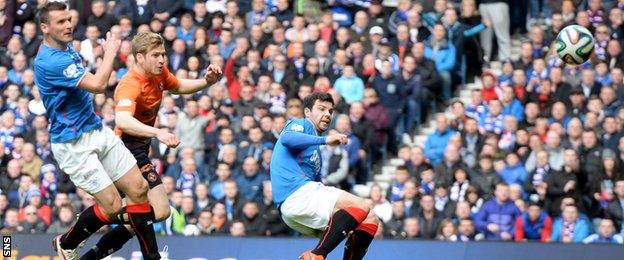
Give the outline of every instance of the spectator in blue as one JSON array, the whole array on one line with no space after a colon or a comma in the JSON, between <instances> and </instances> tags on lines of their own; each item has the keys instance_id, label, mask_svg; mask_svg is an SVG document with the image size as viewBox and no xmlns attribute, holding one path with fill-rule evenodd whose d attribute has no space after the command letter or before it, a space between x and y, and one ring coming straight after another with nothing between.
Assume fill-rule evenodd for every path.
<instances>
[{"instance_id":1,"label":"spectator in blue","mask_svg":"<svg viewBox=\"0 0 624 260\"><path fill-rule=\"evenodd\" d=\"M290 7L289 1L287 0L278 0L277 3L277 9L274 13L274 14L278 20L280 22L285 26L289 26L294 17L294 14Z\"/></svg>"},{"instance_id":2,"label":"spectator in blue","mask_svg":"<svg viewBox=\"0 0 624 260\"><path fill-rule=\"evenodd\" d=\"M585 219L579 217L579 213L576 205L568 205L563 208L561 217L556 219L553 225L553 230L550 242L577 243L579 243L589 236L590 228L590 223Z\"/></svg>"},{"instance_id":3,"label":"spectator in blue","mask_svg":"<svg viewBox=\"0 0 624 260\"><path fill-rule=\"evenodd\" d=\"M433 6L433 11L422 14L422 19L426 26L430 28L432 27L441 20L447 7L447 1L445 0L436 0L433 2L435 2Z\"/></svg>"},{"instance_id":4,"label":"spectator in blue","mask_svg":"<svg viewBox=\"0 0 624 260\"><path fill-rule=\"evenodd\" d=\"M250 201L254 201L258 203L262 202L263 194L263 183L266 179L266 175L259 172L258 162L252 157L247 157L244 161L242 167L242 174L237 177L236 182L239 188L241 196Z\"/></svg>"},{"instance_id":5,"label":"spectator in blue","mask_svg":"<svg viewBox=\"0 0 624 260\"><path fill-rule=\"evenodd\" d=\"M620 244L624 244L624 239L621 234L617 234L615 229L614 222L610 219L606 218L601 220L598 228L598 232L589 236L583 240L583 243L590 244L601 243Z\"/></svg>"},{"instance_id":6,"label":"spectator in blue","mask_svg":"<svg viewBox=\"0 0 624 260\"><path fill-rule=\"evenodd\" d=\"M480 118L479 123L479 129L482 134L488 133L494 133L498 135L502 133L504 129L504 115L502 114L503 110L503 105L501 101L497 99L493 99L489 101L489 105L484 115Z\"/></svg>"},{"instance_id":7,"label":"spectator in blue","mask_svg":"<svg viewBox=\"0 0 624 260\"><path fill-rule=\"evenodd\" d=\"M185 13L180 19L180 24L177 28L176 31L176 35L178 39L180 39L184 40L188 47L193 47L194 41L193 37L197 28L194 25L193 16L189 13Z\"/></svg>"},{"instance_id":8,"label":"spectator in blue","mask_svg":"<svg viewBox=\"0 0 624 260\"><path fill-rule=\"evenodd\" d=\"M445 149L451 136L455 134L450 128L446 117L443 113L436 114L436 130L431 134L427 138L425 145L425 155L429 161L433 165L437 165L442 162L443 157Z\"/></svg>"},{"instance_id":9,"label":"spectator in blue","mask_svg":"<svg viewBox=\"0 0 624 260\"><path fill-rule=\"evenodd\" d=\"M12 63L12 67L13 68L8 71L8 80L12 82L21 86L23 83L23 75L26 70L28 67L27 58L24 54L20 53L13 57Z\"/></svg>"},{"instance_id":10,"label":"spectator in blue","mask_svg":"<svg viewBox=\"0 0 624 260\"><path fill-rule=\"evenodd\" d=\"M261 25L266 19L270 13L266 7L265 0L252 0L252 10L248 12L245 16L246 24L249 30L254 25Z\"/></svg>"},{"instance_id":11,"label":"spectator in blue","mask_svg":"<svg viewBox=\"0 0 624 260\"><path fill-rule=\"evenodd\" d=\"M225 59L229 58L236 46L235 41L233 41L232 36L232 32L229 30L222 30L219 36L219 41L218 46L220 51L220 55Z\"/></svg>"},{"instance_id":12,"label":"spectator in blue","mask_svg":"<svg viewBox=\"0 0 624 260\"><path fill-rule=\"evenodd\" d=\"M495 192L495 198L489 200L484 203L478 213L474 217L475 225L479 231L484 233L487 240L501 240L508 241L513 240L515 224L516 219L521 216L521 212L514 202L509 199L510 193L508 184L501 182L496 185Z\"/></svg>"},{"instance_id":13,"label":"spectator in blue","mask_svg":"<svg viewBox=\"0 0 624 260\"><path fill-rule=\"evenodd\" d=\"M549 125L553 124L554 123L559 123L561 124L563 128L567 128L567 126L570 120L570 116L568 114L567 109L564 102L560 101L557 101L552 105L551 110L551 116L548 120Z\"/></svg>"},{"instance_id":14,"label":"spectator in blue","mask_svg":"<svg viewBox=\"0 0 624 260\"><path fill-rule=\"evenodd\" d=\"M403 133L411 134L415 130L419 129L421 122L421 117L422 105L424 101L424 97L426 93L422 81L421 75L416 70L416 61L414 57L410 55L406 55L403 60L403 66L399 73L399 75L406 90L406 111L404 121L404 126Z\"/></svg>"},{"instance_id":15,"label":"spectator in blue","mask_svg":"<svg viewBox=\"0 0 624 260\"><path fill-rule=\"evenodd\" d=\"M388 129L387 127L388 136L387 151L391 154L396 154L398 151L397 137L395 129L399 123L399 119L403 111L406 97L405 96L405 86L401 84L401 78L394 74L391 65L390 61L382 61L382 67L379 74L373 79L372 84L373 87L379 95L379 99L381 103L385 108L388 114Z\"/></svg>"},{"instance_id":16,"label":"spectator in blue","mask_svg":"<svg viewBox=\"0 0 624 260\"><path fill-rule=\"evenodd\" d=\"M408 15L409 11L412 6L412 5L411 1L407 0L399 0L398 3L397 9L393 12L391 14L389 18L388 19L388 28L390 32L392 35L396 34L396 31L399 24L407 23L408 19Z\"/></svg>"},{"instance_id":17,"label":"spectator in blue","mask_svg":"<svg viewBox=\"0 0 624 260\"><path fill-rule=\"evenodd\" d=\"M452 72L455 66L456 58L456 50L452 43L449 43L446 36L446 30L443 24L437 23L434 27L432 35L429 40L425 42L426 46L424 55L427 58L434 60L436 64L436 69L442 81L442 96L444 102L448 102L451 98Z\"/></svg>"},{"instance_id":18,"label":"spectator in blue","mask_svg":"<svg viewBox=\"0 0 624 260\"><path fill-rule=\"evenodd\" d=\"M501 177L505 183L510 185L515 183L523 186L525 180L527 176L526 170L522 162L516 153L509 153L506 157L506 164L505 168L501 171Z\"/></svg>"},{"instance_id":19,"label":"spectator in blue","mask_svg":"<svg viewBox=\"0 0 624 260\"><path fill-rule=\"evenodd\" d=\"M388 187L387 194L387 198L391 203L404 198L404 192L405 184L409 181L410 175L409 170L404 166L398 166L395 172L395 177L392 181L391 185Z\"/></svg>"},{"instance_id":20,"label":"spectator in blue","mask_svg":"<svg viewBox=\"0 0 624 260\"><path fill-rule=\"evenodd\" d=\"M613 201L610 202L605 210L605 217L612 219L615 225L617 230L621 230L621 232L624 236L624 226L623 222L624 218L624 179L616 180L613 190L615 194Z\"/></svg>"},{"instance_id":21,"label":"spectator in blue","mask_svg":"<svg viewBox=\"0 0 624 260\"><path fill-rule=\"evenodd\" d=\"M513 87L510 85L505 85L500 88L502 88L502 96L503 110L502 115L506 117L506 116L510 115L514 117L518 122L524 121L524 108L520 101L515 97L515 93Z\"/></svg>"},{"instance_id":22,"label":"spectator in blue","mask_svg":"<svg viewBox=\"0 0 624 260\"><path fill-rule=\"evenodd\" d=\"M543 211L538 203L531 202L524 213L516 219L515 226L515 241L536 241L547 242L550 237L552 230L552 220L545 211Z\"/></svg>"},{"instance_id":23,"label":"spectator in blue","mask_svg":"<svg viewBox=\"0 0 624 260\"><path fill-rule=\"evenodd\" d=\"M338 78L334 84L334 88L343 98L348 104L355 102L361 102L363 98L364 92L364 84L361 78L356 75L352 66L346 66L342 72L342 76Z\"/></svg>"},{"instance_id":24,"label":"spectator in blue","mask_svg":"<svg viewBox=\"0 0 624 260\"><path fill-rule=\"evenodd\" d=\"M218 178L210 183L209 189L210 191L210 195L217 200L221 200L225 196L224 189L224 182L231 179L231 171L229 166L225 163L219 163L217 166L216 170L216 174Z\"/></svg>"},{"instance_id":25,"label":"spectator in blue","mask_svg":"<svg viewBox=\"0 0 624 260\"><path fill-rule=\"evenodd\" d=\"M393 52L391 46L391 42L386 38L382 38L378 44L378 48L376 52L375 63L375 68L379 71L383 71L383 62L387 61L391 63L392 72L396 73L400 70L400 63L399 56Z\"/></svg>"},{"instance_id":26,"label":"spectator in blue","mask_svg":"<svg viewBox=\"0 0 624 260\"><path fill-rule=\"evenodd\" d=\"M336 122L335 128L338 132L347 136L348 138L348 143L343 147L346 149L349 159L349 169L355 169L359 161L366 158L366 152L362 149L360 139L352 132L351 123L348 115L342 114L337 116L335 120Z\"/></svg>"},{"instance_id":27,"label":"spectator in blue","mask_svg":"<svg viewBox=\"0 0 624 260\"><path fill-rule=\"evenodd\" d=\"M182 171L179 177L176 182L176 188L181 191L185 194L193 194L195 187L200 181L200 177L197 171L197 167L194 159L190 158L187 158L182 161Z\"/></svg>"},{"instance_id":28,"label":"spectator in blue","mask_svg":"<svg viewBox=\"0 0 624 260\"><path fill-rule=\"evenodd\" d=\"M466 116L474 118L479 121L483 117L487 114L489 109L487 103L483 99L483 94L481 89L473 89L471 92L470 102L467 104L465 112Z\"/></svg>"},{"instance_id":29,"label":"spectator in blue","mask_svg":"<svg viewBox=\"0 0 624 260\"><path fill-rule=\"evenodd\" d=\"M600 98L603 104L603 109L605 113L605 114L614 116L618 114L617 113L618 109L622 106L622 102L619 101L615 89L609 86L605 86L601 88L600 93Z\"/></svg>"}]
</instances>

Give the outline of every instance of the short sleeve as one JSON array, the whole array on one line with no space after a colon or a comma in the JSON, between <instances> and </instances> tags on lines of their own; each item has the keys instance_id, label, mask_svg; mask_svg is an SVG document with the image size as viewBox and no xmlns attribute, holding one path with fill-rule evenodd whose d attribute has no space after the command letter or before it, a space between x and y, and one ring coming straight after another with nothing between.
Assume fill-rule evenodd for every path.
<instances>
[{"instance_id":1,"label":"short sleeve","mask_svg":"<svg viewBox=\"0 0 624 260\"><path fill-rule=\"evenodd\" d=\"M86 69L82 66L80 56L75 52L58 52L51 55L42 65L42 70L41 71L47 84L51 87L72 88L76 88L86 73Z\"/></svg>"},{"instance_id":2,"label":"short sleeve","mask_svg":"<svg viewBox=\"0 0 624 260\"><path fill-rule=\"evenodd\" d=\"M179 86L179 82L175 76L175 75L172 74L167 67L168 66L164 66L163 69L164 90L169 90L177 88Z\"/></svg>"},{"instance_id":3,"label":"short sleeve","mask_svg":"<svg viewBox=\"0 0 624 260\"><path fill-rule=\"evenodd\" d=\"M126 111L134 113L136 108L136 101L140 94L140 88L135 85L130 84L126 81L122 80L117 87L115 93L114 97L115 105L115 112Z\"/></svg>"}]
</instances>

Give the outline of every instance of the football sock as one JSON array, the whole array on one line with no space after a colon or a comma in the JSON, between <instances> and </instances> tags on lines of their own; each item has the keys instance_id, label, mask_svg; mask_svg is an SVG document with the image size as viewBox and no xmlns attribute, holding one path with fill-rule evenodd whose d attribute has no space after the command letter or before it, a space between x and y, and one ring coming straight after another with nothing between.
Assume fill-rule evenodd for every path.
<instances>
[{"instance_id":1,"label":"football sock","mask_svg":"<svg viewBox=\"0 0 624 260\"><path fill-rule=\"evenodd\" d=\"M79 259L83 260L96 259L101 259L117 251L123 247L123 245L133 237L133 234L123 225L117 225L117 226L102 236L96 245L84 255Z\"/></svg>"},{"instance_id":2,"label":"football sock","mask_svg":"<svg viewBox=\"0 0 624 260\"><path fill-rule=\"evenodd\" d=\"M160 259L160 255L158 251L155 233L152 225L155 219L155 217L153 209L148 202L127 205L126 210L128 214L131 227L132 227L139 242L144 259Z\"/></svg>"},{"instance_id":3,"label":"football sock","mask_svg":"<svg viewBox=\"0 0 624 260\"><path fill-rule=\"evenodd\" d=\"M343 260L361 260L364 256L376 233L378 228L378 224L366 223L361 223L353 232L348 238L345 244L345 249L343 257Z\"/></svg>"},{"instance_id":4,"label":"football sock","mask_svg":"<svg viewBox=\"0 0 624 260\"><path fill-rule=\"evenodd\" d=\"M316 248L311 251L313 254L325 256L338 246L340 242L366 218L368 212L359 208L353 207L349 207L339 210L337 210L329 221L328 227L323 234L323 235Z\"/></svg>"},{"instance_id":5,"label":"football sock","mask_svg":"<svg viewBox=\"0 0 624 260\"><path fill-rule=\"evenodd\" d=\"M87 239L90 235L98 230L103 226L110 223L106 215L102 213L100 209L98 204L96 204L86 209L80 214L78 219L68 232L61 236L60 243L61 248L66 249L75 249L83 240Z\"/></svg>"}]
</instances>

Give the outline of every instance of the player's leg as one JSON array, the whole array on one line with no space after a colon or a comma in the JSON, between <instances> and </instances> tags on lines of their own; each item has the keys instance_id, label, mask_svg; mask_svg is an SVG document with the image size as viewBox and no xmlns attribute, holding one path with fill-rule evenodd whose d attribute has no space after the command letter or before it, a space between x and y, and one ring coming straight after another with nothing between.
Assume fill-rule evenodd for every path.
<instances>
[{"instance_id":1,"label":"player's leg","mask_svg":"<svg viewBox=\"0 0 624 260\"><path fill-rule=\"evenodd\" d=\"M160 259L158 251L157 243L152 225L155 220L154 211L148 201L147 196L148 186L147 182L140 174L139 169L135 166L126 174L114 183L120 190L126 194L126 199L127 203L126 210L130 225L136 234L144 259Z\"/></svg>"},{"instance_id":2,"label":"player's leg","mask_svg":"<svg viewBox=\"0 0 624 260\"><path fill-rule=\"evenodd\" d=\"M93 146L85 145L88 141L90 133L86 133L81 139L69 143L53 144L52 149L61 169L69 174L70 178L74 183L78 187L93 195L97 203L83 211L76 222L68 232L55 238L54 243L54 248L62 259L77 259L76 248L80 243L103 226L110 223L110 219L114 217L119 211L121 207L121 197L113 185L113 182L105 171L94 150Z\"/></svg>"},{"instance_id":3,"label":"player's leg","mask_svg":"<svg viewBox=\"0 0 624 260\"><path fill-rule=\"evenodd\" d=\"M135 230L144 259L160 259L154 231L152 225L155 220L154 211L148 201L148 183L142 175L136 164L134 157L117 136L109 128L103 128L101 132L102 137L106 138L107 142L106 147L103 151L102 156L102 164L109 174L116 187L126 195L126 211L130 226Z\"/></svg>"},{"instance_id":4,"label":"player's leg","mask_svg":"<svg viewBox=\"0 0 624 260\"><path fill-rule=\"evenodd\" d=\"M130 225L118 225L101 237L94 247L80 258L85 260L92 259L101 259L112 254L122 248L124 244L134 236L134 233ZM170 210L167 196L162 183L148 190L148 199L154 211L155 217L155 222L159 222L168 218L170 214Z\"/></svg>"},{"instance_id":5,"label":"player's leg","mask_svg":"<svg viewBox=\"0 0 624 260\"><path fill-rule=\"evenodd\" d=\"M313 254L325 257L339 245L341 241L345 239L349 233L357 228L368 216L370 209L365 203L363 199L341 190L333 207L333 214L329 220L327 227L315 248L310 252ZM337 189L330 187L325 187L323 193L337 193Z\"/></svg>"},{"instance_id":6,"label":"player's leg","mask_svg":"<svg viewBox=\"0 0 624 260\"><path fill-rule=\"evenodd\" d=\"M343 260L355 260L362 259L366 253L368 248L373 240L378 228L379 224L379 220L371 210L368 215L366 219L357 227L347 239L343 256Z\"/></svg>"}]
</instances>

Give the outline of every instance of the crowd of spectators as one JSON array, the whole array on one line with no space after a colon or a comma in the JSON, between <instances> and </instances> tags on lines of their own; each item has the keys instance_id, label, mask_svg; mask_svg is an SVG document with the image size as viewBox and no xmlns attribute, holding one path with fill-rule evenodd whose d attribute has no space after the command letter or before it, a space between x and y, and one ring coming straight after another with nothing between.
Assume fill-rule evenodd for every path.
<instances>
[{"instance_id":1,"label":"crowd of spectators","mask_svg":"<svg viewBox=\"0 0 624 260\"><path fill-rule=\"evenodd\" d=\"M555 242L622 243L624 211L624 131L624 55L621 48L624 41L624 1L606 0L505 1L495 0L375 1L329 0L175 1L163 0L70 0L75 48L82 56L85 68L95 71L102 59L101 37L108 31L124 39L106 93L94 95L94 108L106 127L115 127L115 103L111 100L117 83L133 65L130 40L135 33L150 30L163 35L170 69L178 78L201 78L208 63L223 67L224 79L208 89L192 95L164 94L156 126L168 129L182 141L176 150L153 141L149 155L160 174L171 205L172 217L154 225L158 234L173 235L296 236L283 222L273 202L269 177L272 148L288 119L303 116L301 99L318 90L331 93L335 102L332 130L349 136L347 146L321 148L323 182L350 191L357 185L368 185L370 192L367 202L383 222L377 238L434 239L449 241L502 240ZM32 63L42 41L35 14L43 0L0 0L0 213L1 233L65 233L81 210L95 203L92 196L75 187L51 155L46 112L33 78ZM595 55L583 66L564 65L551 46L560 29L574 22L588 28L596 35ZM390 183L373 183L373 177L390 157L402 159ZM420 145L412 139L426 119L435 119L435 131ZM453 95L473 81L483 87L472 91L468 104ZM520 57L512 57L512 39L521 38ZM489 70L494 61L501 63L501 71Z\"/></svg>"}]
</instances>

